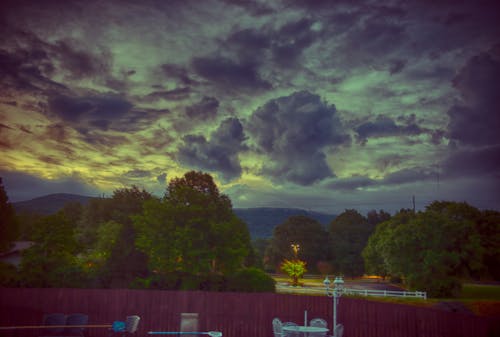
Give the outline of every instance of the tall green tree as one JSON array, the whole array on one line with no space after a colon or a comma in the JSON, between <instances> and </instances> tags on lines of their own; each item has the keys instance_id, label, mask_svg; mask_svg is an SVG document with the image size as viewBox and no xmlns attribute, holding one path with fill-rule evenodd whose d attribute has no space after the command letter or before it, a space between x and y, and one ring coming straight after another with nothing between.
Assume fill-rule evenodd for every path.
<instances>
[{"instance_id":1,"label":"tall green tree","mask_svg":"<svg viewBox=\"0 0 500 337\"><path fill-rule=\"evenodd\" d=\"M374 235L377 239L371 238L365 251L366 264L370 265L373 261L382 262L388 274L401 276L409 287L427 291L430 297L448 297L458 295L461 286L460 279L481 268L483 250L475 224L462 214L468 214L472 210L456 209L445 207L441 204L432 204L427 207L426 211L415 214L409 213L396 214L392 219L379 225ZM379 260L368 259L370 250L376 250L380 253Z\"/></svg>"},{"instance_id":2,"label":"tall green tree","mask_svg":"<svg viewBox=\"0 0 500 337\"><path fill-rule=\"evenodd\" d=\"M484 250L483 261L483 268L479 274L487 279L491 278L496 281L500 281L500 212L491 210L485 210L481 212L481 216L476 224L478 232L480 236L481 244Z\"/></svg>"},{"instance_id":3,"label":"tall green tree","mask_svg":"<svg viewBox=\"0 0 500 337\"><path fill-rule=\"evenodd\" d=\"M292 216L287 219L281 224L277 225L274 229L272 238L266 252L267 264L277 269L284 259L290 259L299 258L307 263L310 270L314 271L318 262L327 260L328 256L328 234L323 225L311 218L301 215ZM296 254L291 245L299 245Z\"/></svg>"},{"instance_id":4,"label":"tall green tree","mask_svg":"<svg viewBox=\"0 0 500 337\"><path fill-rule=\"evenodd\" d=\"M80 262L77 257L80 247L77 242L75 236L75 228L67 219L61 211L55 214L43 217L37 222L32 238L35 244L24 252L22 259L20 271L22 285L34 287L76 287L81 286L84 281Z\"/></svg>"},{"instance_id":5,"label":"tall green tree","mask_svg":"<svg viewBox=\"0 0 500 337\"><path fill-rule=\"evenodd\" d=\"M15 216L15 212L12 204L8 201L8 197L3 185L2 179L0 176L0 252L4 251L9 249L12 242L17 238L18 232L18 225Z\"/></svg>"},{"instance_id":6,"label":"tall green tree","mask_svg":"<svg viewBox=\"0 0 500 337\"><path fill-rule=\"evenodd\" d=\"M144 203L148 200L152 199L152 195L143 189L141 190L136 185L129 188L123 188L115 190L112 197L108 202L111 212L109 221L102 224L99 228L99 232L106 232L105 226L113 227L107 231L112 233L118 227L114 224L119 224L119 230L111 248L104 269L106 272L107 283L115 287L120 286L124 287L129 285L131 281L138 277L143 277L148 273L147 262L147 256L136 247L135 243L137 236L132 217L142 213Z\"/></svg>"},{"instance_id":7,"label":"tall green tree","mask_svg":"<svg viewBox=\"0 0 500 337\"><path fill-rule=\"evenodd\" d=\"M333 220L330 225L330 235L332 254L332 262L335 273L340 273L350 277L360 276L364 274L364 261L362 255L362 251L366 245L368 239L376 227L371 224L357 211L353 209L347 209Z\"/></svg>"},{"instance_id":8,"label":"tall green tree","mask_svg":"<svg viewBox=\"0 0 500 337\"><path fill-rule=\"evenodd\" d=\"M211 273L230 273L242 267L244 260L251 248L250 237L246 224L236 217L232 210L231 200L225 195L220 193L211 176L205 173L192 171L187 173L183 177L172 179L169 183L165 196L161 199L150 199L144 205L144 209L141 215L134 217L134 221L138 236L136 242L137 247L149 256L149 267L154 274L166 274L174 272L181 272L199 275Z\"/></svg>"},{"instance_id":9,"label":"tall green tree","mask_svg":"<svg viewBox=\"0 0 500 337\"><path fill-rule=\"evenodd\" d=\"M134 185L129 188L122 188L115 190L110 198L92 198L82 210L78 224L78 240L86 249L85 253L87 260L88 272L95 278L94 285L105 287L128 287L135 278L147 275L147 256L136 248L135 244L136 236L134 225L131 217L141 213L144 202L152 198L150 193ZM78 210L74 207L70 207L70 214L76 215Z\"/></svg>"}]
</instances>

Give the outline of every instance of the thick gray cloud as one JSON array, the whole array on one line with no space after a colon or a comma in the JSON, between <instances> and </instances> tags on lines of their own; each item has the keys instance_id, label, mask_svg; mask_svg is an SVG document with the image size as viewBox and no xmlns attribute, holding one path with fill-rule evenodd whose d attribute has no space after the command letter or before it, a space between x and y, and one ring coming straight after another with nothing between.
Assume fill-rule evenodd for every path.
<instances>
[{"instance_id":1,"label":"thick gray cloud","mask_svg":"<svg viewBox=\"0 0 500 337\"><path fill-rule=\"evenodd\" d=\"M374 121L366 122L361 124L354 129L358 135L358 141L363 144L367 142L368 138L375 137L373 138L381 137L396 136L417 135L423 132L421 129L414 121L410 121L404 125L397 125L393 119L383 115L378 115Z\"/></svg>"},{"instance_id":2,"label":"thick gray cloud","mask_svg":"<svg viewBox=\"0 0 500 337\"><path fill-rule=\"evenodd\" d=\"M225 57L220 57L211 56L207 57L197 57L192 60L192 66L195 72L200 76L211 82L215 86L228 91L232 92L236 90L255 91L260 91L272 88L271 84L263 79L258 72L258 65L251 62L237 62Z\"/></svg>"},{"instance_id":3,"label":"thick gray cloud","mask_svg":"<svg viewBox=\"0 0 500 337\"><path fill-rule=\"evenodd\" d=\"M323 151L326 147L344 144L348 142L349 138L344 132L340 121L336 115L336 107L322 102L319 96L303 91L291 95L271 100L254 112L249 121L248 128L253 135L259 151L267 155L271 160L264 165L264 172L276 180L286 180L303 185L308 185L320 180L334 175L328 165Z\"/></svg>"},{"instance_id":4,"label":"thick gray cloud","mask_svg":"<svg viewBox=\"0 0 500 337\"><path fill-rule=\"evenodd\" d=\"M171 90L167 90L155 91L147 95L144 99L146 101L150 101L154 102L162 99L170 101L179 101L183 100L188 99L191 93L190 87L179 87Z\"/></svg>"},{"instance_id":5,"label":"thick gray cloud","mask_svg":"<svg viewBox=\"0 0 500 337\"><path fill-rule=\"evenodd\" d=\"M500 191L500 145L495 145L495 146L472 149L452 151L449 157L444 161L443 166L444 178L449 177L459 177L482 176L490 175L495 177Z\"/></svg>"},{"instance_id":6,"label":"thick gray cloud","mask_svg":"<svg viewBox=\"0 0 500 337\"><path fill-rule=\"evenodd\" d=\"M498 107L500 104L500 98L498 94L498 89L500 86L500 44L496 44L492 49L471 58L458 74L454 80L454 85L460 92L463 98L462 104L454 105L448 112L450 120L448 127L448 137L464 145L479 146L500 144L500 113L498 113Z\"/></svg>"},{"instance_id":7,"label":"thick gray cloud","mask_svg":"<svg viewBox=\"0 0 500 337\"><path fill-rule=\"evenodd\" d=\"M185 165L202 169L218 172L224 180L228 181L241 176L242 169L238 157L238 153L246 148L243 144L245 137L242 124L237 118L228 118L221 122L217 130L212 133L208 141L204 136L194 135L188 135L183 137L183 145L179 147L177 157L180 162Z\"/></svg>"},{"instance_id":8,"label":"thick gray cloud","mask_svg":"<svg viewBox=\"0 0 500 337\"><path fill-rule=\"evenodd\" d=\"M295 67L304 50L308 48L318 37L319 33L312 31L311 27L314 22L309 19L301 19L300 21L288 23L272 34L272 41L271 50L275 64L284 67Z\"/></svg>"},{"instance_id":9,"label":"thick gray cloud","mask_svg":"<svg viewBox=\"0 0 500 337\"><path fill-rule=\"evenodd\" d=\"M93 130L106 131L111 130L127 132L139 130L143 129L147 127L160 116L170 112L167 110L143 109L135 108L133 104L119 95L111 94L105 94L93 96L75 96L57 94L48 98L48 111L51 116L57 116L62 121L67 123L80 132L87 134Z\"/></svg>"},{"instance_id":10,"label":"thick gray cloud","mask_svg":"<svg viewBox=\"0 0 500 337\"><path fill-rule=\"evenodd\" d=\"M124 177L129 178L135 178L139 179L141 178L150 177L151 176L151 172L147 170L135 169L133 170L131 170L123 174Z\"/></svg>"},{"instance_id":11,"label":"thick gray cloud","mask_svg":"<svg viewBox=\"0 0 500 337\"><path fill-rule=\"evenodd\" d=\"M162 184L166 183L167 178L167 174L165 173L161 173L163 174L158 175L156 178L158 182Z\"/></svg>"},{"instance_id":12,"label":"thick gray cloud","mask_svg":"<svg viewBox=\"0 0 500 337\"><path fill-rule=\"evenodd\" d=\"M412 168L402 169L386 175L381 179L374 179L364 176L354 176L349 178L335 179L331 179L323 185L333 190L337 190L350 191L369 187L396 186L405 184L422 183L431 180L438 179L438 171L434 168L425 168L416 167Z\"/></svg>"},{"instance_id":13,"label":"thick gray cloud","mask_svg":"<svg viewBox=\"0 0 500 337\"><path fill-rule=\"evenodd\" d=\"M99 194L98 190L84 182L78 175L68 176L57 179L48 180L44 178L37 177L26 173L0 170L0 177L2 177L3 183L9 196L9 200L13 202L20 201L49 194L60 192L92 196ZM36 194L32 193L36 190Z\"/></svg>"},{"instance_id":14,"label":"thick gray cloud","mask_svg":"<svg viewBox=\"0 0 500 337\"><path fill-rule=\"evenodd\" d=\"M190 86L200 84L193 79L192 79L186 67L174 64L168 63L160 66L161 71L165 76L169 80L175 80L179 85L184 86Z\"/></svg>"},{"instance_id":15,"label":"thick gray cloud","mask_svg":"<svg viewBox=\"0 0 500 337\"><path fill-rule=\"evenodd\" d=\"M204 96L200 101L192 105L185 108L185 112L188 117L193 118L204 120L212 119L216 117L219 105L219 101L214 97Z\"/></svg>"}]
</instances>

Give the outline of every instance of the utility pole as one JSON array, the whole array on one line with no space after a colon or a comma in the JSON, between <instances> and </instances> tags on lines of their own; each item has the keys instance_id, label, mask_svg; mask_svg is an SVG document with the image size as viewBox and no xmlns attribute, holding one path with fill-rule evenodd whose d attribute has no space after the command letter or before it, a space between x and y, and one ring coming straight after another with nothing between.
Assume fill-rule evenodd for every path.
<instances>
[{"instance_id":1,"label":"utility pole","mask_svg":"<svg viewBox=\"0 0 500 337\"><path fill-rule=\"evenodd\" d=\"M413 213L415 213L415 208L416 210L415 203L415 197L413 194L412 199L413 209Z\"/></svg>"}]
</instances>

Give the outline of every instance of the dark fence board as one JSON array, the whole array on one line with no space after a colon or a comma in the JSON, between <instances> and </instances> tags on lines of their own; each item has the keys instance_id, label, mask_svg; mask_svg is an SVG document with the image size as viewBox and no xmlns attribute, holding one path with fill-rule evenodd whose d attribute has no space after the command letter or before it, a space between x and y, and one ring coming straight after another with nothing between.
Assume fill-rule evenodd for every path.
<instances>
[{"instance_id":1,"label":"dark fence board","mask_svg":"<svg viewBox=\"0 0 500 337\"><path fill-rule=\"evenodd\" d=\"M147 331L178 331L180 323L180 313L185 312L199 312L199 327L201 331L217 330L222 331L224 337L273 337L271 320L277 316L283 321L304 322L304 310L308 310L308 320L317 317L326 319L330 328L332 324L333 303L331 298L324 296L302 296L283 294L222 293L194 291L169 291L114 289L36 289L18 288L12 289L0 288L0 326L25 325L37 325L41 323L44 314L55 312L72 313L84 313L89 315L89 324L110 324L116 320L124 320L126 315L136 314L141 317L137 336L147 336ZM355 298L341 298L338 309L338 321L344 325L344 337L483 337L495 336L500 330L497 322L490 318L444 311L437 309L371 301ZM40 331L5 331L0 331L0 337L28 337L40 335ZM109 336L105 329L89 329L87 337Z\"/></svg>"}]
</instances>

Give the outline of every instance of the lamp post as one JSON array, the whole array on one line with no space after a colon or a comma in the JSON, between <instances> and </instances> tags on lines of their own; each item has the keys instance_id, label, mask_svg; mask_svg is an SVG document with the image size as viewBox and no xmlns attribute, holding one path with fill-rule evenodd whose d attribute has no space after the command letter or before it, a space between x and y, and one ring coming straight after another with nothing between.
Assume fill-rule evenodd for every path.
<instances>
[{"instance_id":1,"label":"lamp post","mask_svg":"<svg viewBox=\"0 0 500 337\"><path fill-rule=\"evenodd\" d=\"M294 253L296 260L298 256L298 252L300 248L300 245L298 244L292 243L291 245L292 249L294 252Z\"/></svg>"},{"instance_id":2,"label":"lamp post","mask_svg":"<svg viewBox=\"0 0 500 337\"><path fill-rule=\"evenodd\" d=\"M342 294L344 283L342 277L335 277L333 284L334 286L332 290L330 287L331 282L327 275L323 282L326 288L326 292L327 296L333 298L333 337L338 337L336 336L337 330L336 331L337 323L337 305L340 298Z\"/></svg>"}]
</instances>

